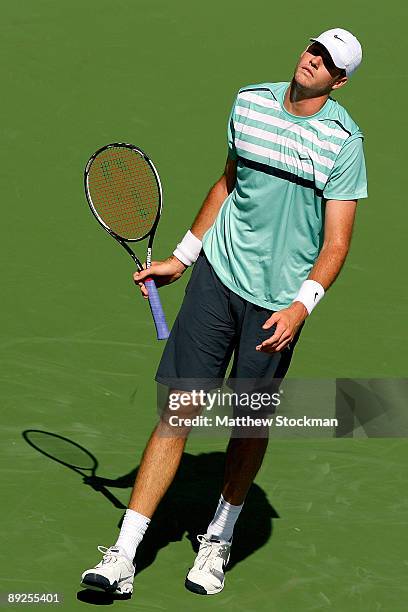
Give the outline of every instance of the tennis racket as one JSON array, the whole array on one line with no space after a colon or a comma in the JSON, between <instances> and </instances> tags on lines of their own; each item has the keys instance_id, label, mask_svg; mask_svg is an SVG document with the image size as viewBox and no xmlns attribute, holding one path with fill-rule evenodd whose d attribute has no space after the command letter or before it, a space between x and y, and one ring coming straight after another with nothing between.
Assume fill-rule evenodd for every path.
<instances>
[{"instance_id":1,"label":"tennis racket","mask_svg":"<svg viewBox=\"0 0 408 612\"><path fill-rule=\"evenodd\" d=\"M27 430L23 432L23 436L27 443L42 454L80 474L86 479L86 483L91 485L94 490L102 493L116 508L126 508L123 504L102 485L98 483L98 480L95 474L98 464L96 457L86 449L73 441L57 434L39 430Z\"/></svg>"},{"instance_id":2,"label":"tennis racket","mask_svg":"<svg viewBox=\"0 0 408 612\"><path fill-rule=\"evenodd\" d=\"M105 146L96 151L87 162L84 175L84 182L86 197L92 212L104 229L121 244L135 263L140 272L144 267L128 243L135 242L148 238L146 261L146 267L150 268L151 262L153 241L162 210L162 189L158 172L149 157L139 148L131 144L113 143ZM153 279L149 277L144 280L148 294L149 302L159 340L168 339L169 332L157 289Z\"/></svg>"}]
</instances>

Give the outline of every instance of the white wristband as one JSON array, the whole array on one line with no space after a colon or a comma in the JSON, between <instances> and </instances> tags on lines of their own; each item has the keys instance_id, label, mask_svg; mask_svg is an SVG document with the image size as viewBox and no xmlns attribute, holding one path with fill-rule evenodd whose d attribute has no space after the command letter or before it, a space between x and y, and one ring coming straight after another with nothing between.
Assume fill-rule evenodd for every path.
<instances>
[{"instance_id":1,"label":"white wristband","mask_svg":"<svg viewBox=\"0 0 408 612\"><path fill-rule=\"evenodd\" d=\"M307 280L303 282L303 283L297 295L294 300L303 303L307 310L310 315L313 309L323 297L325 293L324 289L321 284L316 281L312 280Z\"/></svg>"},{"instance_id":2,"label":"white wristband","mask_svg":"<svg viewBox=\"0 0 408 612\"><path fill-rule=\"evenodd\" d=\"M193 264L197 259L199 255L202 248L202 241L197 238L190 230L188 230L181 242L177 246L173 253L184 265L189 266Z\"/></svg>"}]
</instances>

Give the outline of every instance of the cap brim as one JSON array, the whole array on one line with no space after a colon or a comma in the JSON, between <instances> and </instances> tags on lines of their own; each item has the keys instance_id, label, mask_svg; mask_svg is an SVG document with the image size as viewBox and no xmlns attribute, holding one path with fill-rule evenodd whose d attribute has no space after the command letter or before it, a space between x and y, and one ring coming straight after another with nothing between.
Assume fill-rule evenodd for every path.
<instances>
[{"instance_id":1,"label":"cap brim","mask_svg":"<svg viewBox=\"0 0 408 612\"><path fill-rule=\"evenodd\" d=\"M327 50L331 57L333 61L333 62L337 68L345 70L346 68L344 61L342 61L335 48L331 49L327 46L318 38L310 38L310 41L319 43L320 44Z\"/></svg>"}]
</instances>

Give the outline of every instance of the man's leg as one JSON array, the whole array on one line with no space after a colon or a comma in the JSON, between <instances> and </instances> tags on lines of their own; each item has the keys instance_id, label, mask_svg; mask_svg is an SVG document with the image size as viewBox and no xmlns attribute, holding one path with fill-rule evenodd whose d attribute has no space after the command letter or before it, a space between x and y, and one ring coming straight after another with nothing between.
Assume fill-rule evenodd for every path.
<instances>
[{"instance_id":1,"label":"man's leg","mask_svg":"<svg viewBox=\"0 0 408 612\"><path fill-rule=\"evenodd\" d=\"M207 529L205 535L198 535L200 546L194 565L189 571L186 577L185 584L187 589L195 593L207 595L219 593L224 587L224 572L229 559L234 527L241 511L248 491L262 463L268 443L268 432L266 428L256 432L257 437L231 437L227 449L223 489L213 518Z\"/></svg>"},{"instance_id":2,"label":"man's leg","mask_svg":"<svg viewBox=\"0 0 408 612\"><path fill-rule=\"evenodd\" d=\"M127 510L124 517L120 533L115 546L122 550L129 559L134 559L137 547L143 538L154 512L173 481L181 461L187 438L191 428L181 426L177 428L168 424L168 418L171 414L167 403L160 421L152 433L144 451ZM178 412L177 417L192 418L201 412L201 407L192 404L184 405ZM178 393L174 390L170 392L173 397ZM188 392L182 392L185 398Z\"/></svg>"},{"instance_id":3,"label":"man's leg","mask_svg":"<svg viewBox=\"0 0 408 612\"><path fill-rule=\"evenodd\" d=\"M187 437L182 436L176 437L165 437L169 434L167 425L161 421L154 430L145 448L131 496L128 508L145 516L151 518L173 480L179 466L185 446Z\"/></svg>"},{"instance_id":4,"label":"man's leg","mask_svg":"<svg viewBox=\"0 0 408 612\"><path fill-rule=\"evenodd\" d=\"M231 438L227 449L224 482L221 496L213 518L207 529L206 537L225 542L231 542L235 525L243 506L246 495L262 463L268 443L267 431L265 437L245 438Z\"/></svg>"},{"instance_id":5,"label":"man's leg","mask_svg":"<svg viewBox=\"0 0 408 612\"><path fill-rule=\"evenodd\" d=\"M261 466L268 444L267 434L265 437L245 438L231 438L228 445L227 450L224 482L222 494L225 499L232 505L239 505L243 504L247 493L253 481Z\"/></svg>"},{"instance_id":6,"label":"man's leg","mask_svg":"<svg viewBox=\"0 0 408 612\"><path fill-rule=\"evenodd\" d=\"M133 581L135 569L133 563L137 547L141 542L150 522L152 515L171 484L178 469L190 428L181 426L176 428L169 426L167 418L169 414L168 404L159 422L154 430L145 448L128 507L125 514L119 536L115 545L107 549L98 546L100 552L104 553L102 561L95 567L85 571L82 576L82 585L88 588L123 594L133 592ZM192 418L202 408L191 404L183 407L183 417Z\"/></svg>"},{"instance_id":7,"label":"man's leg","mask_svg":"<svg viewBox=\"0 0 408 612\"><path fill-rule=\"evenodd\" d=\"M228 444L223 490L214 517L209 526L206 534L198 536L201 545L193 567L188 572L185 583L186 588L196 593L209 595L218 593L224 588L224 571L229 559L233 530L242 508L247 493L262 463L268 443L268 430L257 428L250 437L251 431L246 435L245 429L240 432L241 436L232 438ZM289 366L293 350L300 333L300 330L290 349L273 355L257 352L254 347L272 334L274 329L263 330L262 326L272 313L245 301L237 295L231 294L231 313L240 323L240 336L235 353L230 379L230 386L239 393L239 386L244 391L251 390L257 394L260 390L271 393L276 391L276 382L283 379Z\"/></svg>"},{"instance_id":8,"label":"man's leg","mask_svg":"<svg viewBox=\"0 0 408 612\"><path fill-rule=\"evenodd\" d=\"M224 482L221 496L213 518L207 529L206 537L223 542L231 542L235 525L243 506L246 495L262 463L268 443L267 431L265 437L249 438L231 438L227 449Z\"/></svg>"}]
</instances>

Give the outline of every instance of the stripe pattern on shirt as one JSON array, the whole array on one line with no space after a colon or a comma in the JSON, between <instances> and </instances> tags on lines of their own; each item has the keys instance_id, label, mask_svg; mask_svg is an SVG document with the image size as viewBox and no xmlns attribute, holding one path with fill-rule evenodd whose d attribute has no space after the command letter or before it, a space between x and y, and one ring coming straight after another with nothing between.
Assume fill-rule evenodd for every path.
<instances>
[{"instance_id":1,"label":"stripe pattern on shirt","mask_svg":"<svg viewBox=\"0 0 408 612\"><path fill-rule=\"evenodd\" d=\"M293 177L293 182L314 187L319 193L323 190L328 180L338 154L349 134L339 126L331 127L321 121L313 119L299 121L293 120L283 111L280 104L268 89L244 90L238 94L233 116L234 140L237 155L242 158L259 164L259 168L270 166L278 171L270 174Z\"/></svg>"}]
</instances>

